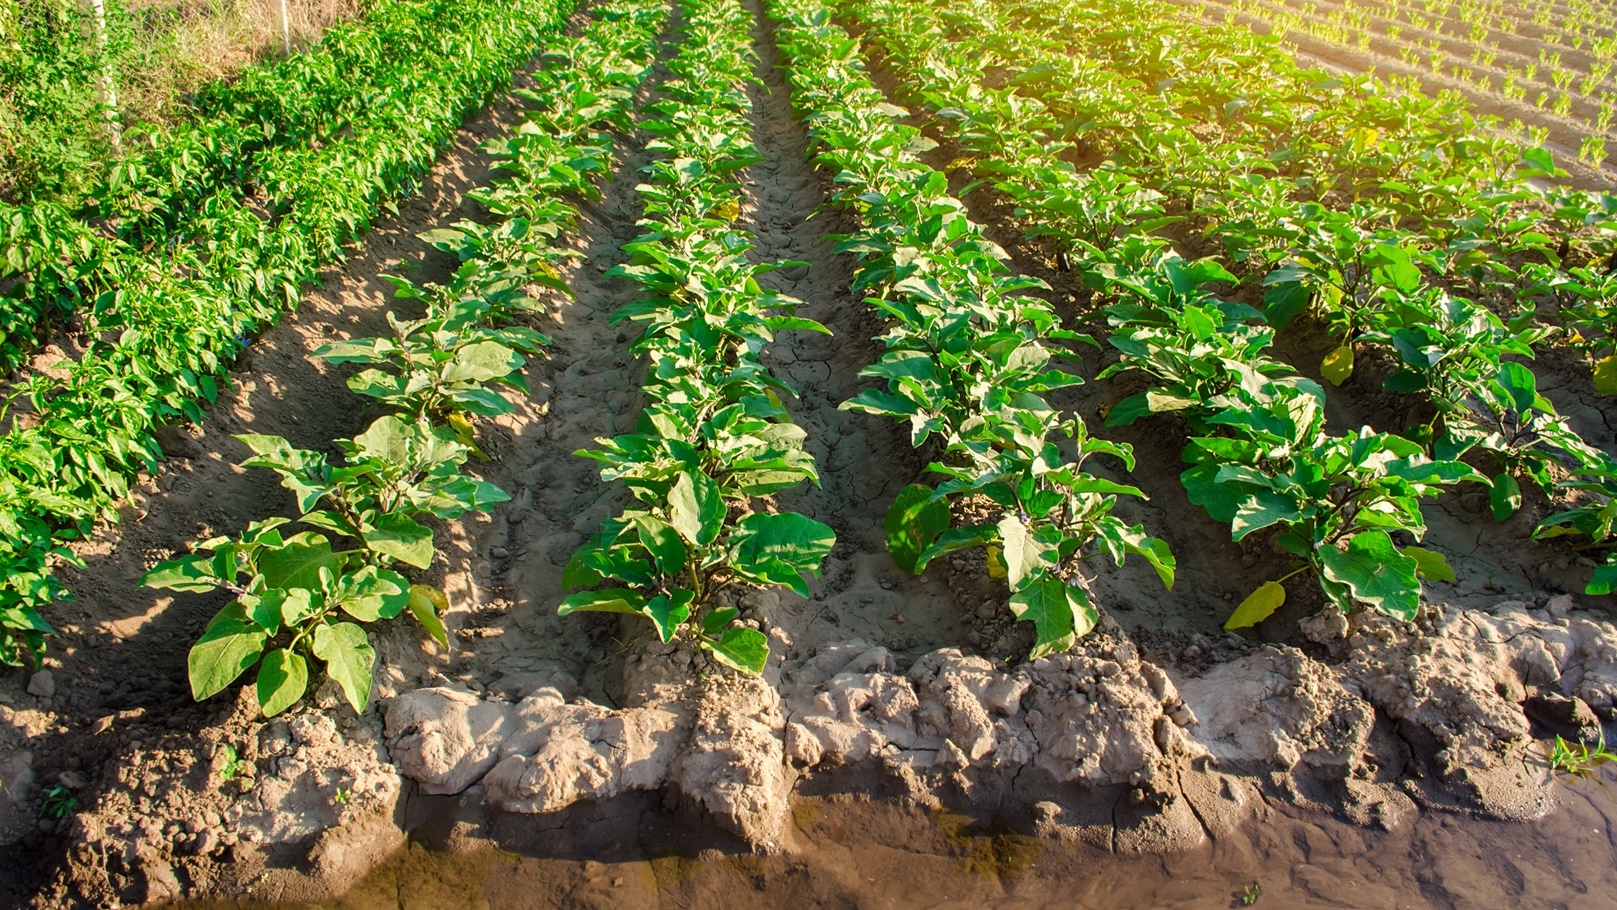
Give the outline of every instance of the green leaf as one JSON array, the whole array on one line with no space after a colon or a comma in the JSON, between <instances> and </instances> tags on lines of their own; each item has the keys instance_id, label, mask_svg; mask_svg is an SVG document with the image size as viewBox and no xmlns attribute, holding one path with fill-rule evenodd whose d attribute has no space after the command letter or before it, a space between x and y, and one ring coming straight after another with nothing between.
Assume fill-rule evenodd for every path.
<instances>
[{"instance_id":1,"label":"green leaf","mask_svg":"<svg viewBox=\"0 0 1617 910\"><path fill-rule=\"evenodd\" d=\"M994 542L998 535L997 527L989 525L949 529L941 533L934 542L923 551L917 562L917 572L923 572L930 562L940 557L977 546L981 546Z\"/></svg>"},{"instance_id":2,"label":"green leaf","mask_svg":"<svg viewBox=\"0 0 1617 910\"><path fill-rule=\"evenodd\" d=\"M344 580L344 595L339 603L342 610L354 619L369 622L396 617L410 602L411 583L397 572L372 566L366 566Z\"/></svg>"},{"instance_id":3,"label":"green leaf","mask_svg":"<svg viewBox=\"0 0 1617 910\"><path fill-rule=\"evenodd\" d=\"M162 588L184 592L198 593L211 591L228 581L233 583L234 579L220 579L214 573L214 556L192 555L160 563L142 577L141 584L147 587Z\"/></svg>"},{"instance_id":4,"label":"green leaf","mask_svg":"<svg viewBox=\"0 0 1617 910\"><path fill-rule=\"evenodd\" d=\"M280 714L302 698L306 690L308 679L307 662L303 656L287 648L276 648L265 654L257 678L257 695L261 710L266 717Z\"/></svg>"},{"instance_id":5,"label":"green leaf","mask_svg":"<svg viewBox=\"0 0 1617 910\"><path fill-rule=\"evenodd\" d=\"M687 589L677 589L670 595L659 595L651 599L645 606L641 612L651 620L656 629L661 640L665 643L670 642L681 626L690 618L690 607L694 600L694 592Z\"/></svg>"},{"instance_id":6,"label":"green leaf","mask_svg":"<svg viewBox=\"0 0 1617 910\"><path fill-rule=\"evenodd\" d=\"M417 584L411 586L410 592L409 609L412 614L441 646L448 650L450 644L445 626L440 615L448 609L448 598L439 590L431 586Z\"/></svg>"},{"instance_id":7,"label":"green leaf","mask_svg":"<svg viewBox=\"0 0 1617 910\"><path fill-rule=\"evenodd\" d=\"M1073 647L1077 639L1092 629L1098 619L1098 614L1091 605L1087 593L1082 589L1054 578L1045 578L1012 596L1008 602L1012 611L1019 619L1034 622L1036 640L1028 658L1032 660Z\"/></svg>"},{"instance_id":8,"label":"green leaf","mask_svg":"<svg viewBox=\"0 0 1617 910\"><path fill-rule=\"evenodd\" d=\"M1232 630L1253 626L1272 615L1286 600L1286 592L1282 583L1271 580L1258 587L1239 604L1224 625L1225 630Z\"/></svg>"},{"instance_id":9,"label":"green leaf","mask_svg":"<svg viewBox=\"0 0 1617 910\"><path fill-rule=\"evenodd\" d=\"M504 378L521 368L526 360L521 355L502 344L491 341L482 341L465 346L459 350L444 371L443 377L446 382L465 382L482 383Z\"/></svg>"},{"instance_id":10,"label":"green leaf","mask_svg":"<svg viewBox=\"0 0 1617 910\"><path fill-rule=\"evenodd\" d=\"M739 610L734 607L720 607L711 610L701 618L702 633L707 636L715 636L739 616Z\"/></svg>"},{"instance_id":11,"label":"green leaf","mask_svg":"<svg viewBox=\"0 0 1617 910\"><path fill-rule=\"evenodd\" d=\"M313 638L313 653L326 662L328 676L338 683L356 713L363 714L368 703L373 682L373 671L376 654L363 628L351 622L317 626Z\"/></svg>"},{"instance_id":12,"label":"green leaf","mask_svg":"<svg viewBox=\"0 0 1617 910\"><path fill-rule=\"evenodd\" d=\"M712 544L721 533L725 516L725 509L718 486L705 473L685 471L681 473L671 489L668 498L670 518L669 523L689 542L703 548Z\"/></svg>"},{"instance_id":13,"label":"green leaf","mask_svg":"<svg viewBox=\"0 0 1617 910\"><path fill-rule=\"evenodd\" d=\"M779 514L755 513L741 520L729 538L729 545L742 563L774 558L800 572L818 575L822 562L835 544L835 533L827 526L802 514L789 512Z\"/></svg>"},{"instance_id":14,"label":"green leaf","mask_svg":"<svg viewBox=\"0 0 1617 910\"><path fill-rule=\"evenodd\" d=\"M1595 364L1592 377L1595 390L1602 395L1617 396L1617 353L1601 359Z\"/></svg>"},{"instance_id":15,"label":"green leaf","mask_svg":"<svg viewBox=\"0 0 1617 910\"><path fill-rule=\"evenodd\" d=\"M362 538L367 547L374 552L418 568L424 569L430 566L435 555L432 530L404 514L393 512L385 512L377 515L362 530Z\"/></svg>"},{"instance_id":16,"label":"green leaf","mask_svg":"<svg viewBox=\"0 0 1617 910\"><path fill-rule=\"evenodd\" d=\"M702 647L710 651L719 662L735 670L754 676L761 675L767 663L769 652L767 637L757 630L746 628L727 628L717 640L702 639Z\"/></svg>"},{"instance_id":17,"label":"green leaf","mask_svg":"<svg viewBox=\"0 0 1617 910\"><path fill-rule=\"evenodd\" d=\"M1503 522L1516 512L1522 504L1522 493L1518 482L1508 470L1495 477L1490 494L1491 509L1496 522Z\"/></svg>"},{"instance_id":18,"label":"green leaf","mask_svg":"<svg viewBox=\"0 0 1617 910\"><path fill-rule=\"evenodd\" d=\"M675 576L685 569L689 551L680 534L670 524L650 515L640 515L635 518L640 543L650 552L659 572L666 576Z\"/></svg>"},{"instance_id":19,"label":"green leaf","mask_svg":"<svg viewBox=\"0 0 1617 910\"><path fill-rule=\"evenodd\" d=\"M1456 575L1441 553L1418 546L1407 546L1402 549L1402 553L1414 559L1417 563L1416 572L1419 577L1434 581L1452 582L1456 580Z\"/></svg>"},{"instance_id":20,"label":"green leaf","mask_svg":"<svg viewBox=\"0 0 1617 910\"><path fill-rule=\"evenodd\" d=\"M1038 570L1053 564L1055 547L1030 535L1026 526L1017 515L1007 515L999 521L997 527L1003 546L1003 556L1010 588L1015 590L1022 586L1023 581Z\"/></svg>"},{"instance_id":21,"label":"green leaf","mask_svg":"<svg viewBox=\"0 0 1617 910\"><path fill-rule=\"evenodd\" d=\"M1303 517L1303 512L1295 498L1273 490L1260 489L1253 492L1241 501L1232 522L1232 539L1238 541L1253 532L1275 524L1295 522Z\"/></svg>"},{"instance_id":22,"label":"green leaf","mask_svg":"<svg viewBox=\"0 0 1617 910\"><path fill-rule=\"evenodd\" d=\"M1608 556L1606 563L1596 568L1585 590L1585 594L1597 596L1612 593L1617 587L1617 554Z\"/></svg>"},{"instance_id":23,"label":"green leaf","mask_svg":"<svg viewBox=\"0 0 1617 910\"><path fill-rule=\"evenodd\" d=\"M916 562L923 551L950 525L950 511L947 503L941 500L932 501L933 489L923 484L911 484L900 491L886 517L885 523L888 549L895 563L906 572L916 572Z\"/></svg>"},{"instance_id":24,"label":"green leaf","mask_svg":"<svg viewBox=\"0 0 1617 910\"><path fill-rule=\"evenodd\" d=\"M1318 551L1324 577L1348 588L1355 599L1400 619L1412 620L1418 610L1419 583L1416 572L1418 564L1414 557L1401 553L1384 530L1363 531L1349 539L1345 550L1334 547L1325 547Z\"/></svg>"},{"instance_id":25,"label":"green leaf","mask_svg":"<svg viewBox=\"0 0 1617 910\"><path fill-rule=\"evenodd\" d=\"M258 661L268 640L268 634L247 616L245 609L239 602L232 602L217 614L188 654L188 673L194 699L202 701L225 689Z\"/></svg>"},{"instance_id":26,"label":"green leaf","mask_svg":"<svg viewBox=\"0 0 1617 910\"><path fill-rule=\"evenodd\" d=\"M629 589L617 588L597 591L578 592L565 598L558 608L558 615L568 615L575 612L604 612L634 614L640 614L645 604L645 597Z\"/></svg>"},{"instance_id":27,"label":"green leaf","mask_svg":"<svg viewBox=\"0 0 1617 910\"><path fill-rule=\"evenodd\" d=\"M1321 375L1335 386L1339 386L1351 376L1354 366L1354 351L1351 342L1340 346L1326 355L1321 363Z\"/></svg>"},{"instance_id":28,"label":"green leaf","mask_svg":"<svg viewBox=\"0 0 1617 910\"><path fill-rule=\"evenodd\" d=\"M338 572L349 557L347 553L334 553L328 538L313 532L303 532L288 538L284 546L277 549L266 549L258 555L257 566L268 588L302 588L317 589L321 587L320 570L325 567Z\"/></svg>"}]
</instances>

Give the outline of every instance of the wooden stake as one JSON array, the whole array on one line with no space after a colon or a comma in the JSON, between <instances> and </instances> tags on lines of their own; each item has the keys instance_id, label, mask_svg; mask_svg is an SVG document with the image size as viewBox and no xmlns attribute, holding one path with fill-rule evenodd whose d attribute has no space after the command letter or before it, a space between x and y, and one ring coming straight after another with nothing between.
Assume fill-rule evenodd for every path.
<instances>
[{"instance_id":1,"label":"wooden stake","mask_svg":"<svg viewBox=\"0 0 1617 910\"><path fill-rule=\"evenodd\" d=\"M104 0L91 0L96 22L98 51L102 56L102 82L104 111L112 136L114 148L121 151L121 113L118 106L117 93L110 62L107 58L108 40Z\"/></svg>"},{"instance_id":2,"label":"wooden stake","mask_svg":"<svg viewBox=\"0 0 1617 910\"><path fill-rule=\"evenodd\" d=\"M283 45L285 55L290 56L292 52L292 47L290 37L290 29L287 0L279 0L279 5L283 36Z\"/></svg>"}]
</instances>

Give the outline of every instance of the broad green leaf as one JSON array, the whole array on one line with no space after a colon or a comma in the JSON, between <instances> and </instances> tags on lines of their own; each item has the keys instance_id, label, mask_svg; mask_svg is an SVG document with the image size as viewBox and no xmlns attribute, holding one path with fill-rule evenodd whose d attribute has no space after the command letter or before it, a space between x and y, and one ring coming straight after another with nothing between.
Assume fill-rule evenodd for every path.
<instances>
[{"instance_id":1,"label":"broad green leaf","mask_svg":"<svg viewBox=\"0 0 1617 910\"><path fill-rule=\"evenodd\" d=\"M579 592L565 598L558 608L558 615L566 615L576 612L606 612L632 614L640 614L645 604L645 597L631 590L618 588L598 591Z\"/></svg>"},{"instance_id":2,"label":"broad green leaf","mask_svg":"<svg viewBox=\"0 0 1617 910\"><path fill-rule=\"evenodd\" d=\"M1071 648L1079 638L1092 629L1098 619L1098 614L1091 605L1087 594L1083 589L1069 585L1059 579L1046 577L1011 597L1009 603L1012 612L1020 619L1034 622L1036 640L1028 658L1032 660Z\"/></svg>"},{"instance_id":3,"label":"broad green leaf","mask_svg":"<svg viewBox=\"0 0 1617 910\"><path fill-rule=\"evenodd\" d=\"M1617 396L1617 354L1613 354L1599 360L1595 365L1593 372L1593 382L1596 391L1604 395Z\"/></svg>"},{"instance_id":4,"label":"broad green leaf","mask_svg":"<svg viewBox=\"0 0 1617 910\"><path fill-rule=\"evenodd\" d=\"M757 630L746 628L727 628L717 640L703 639L702 646L711 652L719 662L738 671L754 676L761 675L767 663L769 652L767 637Z\"/></svg>"},{"instance_id":5,"label":"broad green leaf","mask_svg":"<svg viewBox=\"0 0 1617 910\"><path fill-rule=\"evenodd\" d=\"M326 663L328 676L338 683L356 714L363 714L368 703L373 682L373 672L376 654L363 628L350 622L318 626L313 637L313 653Z\"/></svg>"},{"instance_id":6,"label":"broad green leaf","mask_svg":"<svg viewBox=\"0 0 1617 910\"><path fill-rule=\"evenodd\" d=\"M258 661L268 640L267 632L249 619L243 606L238 602L232 602L217 614L188 654L188 673L194 699L200 702L225 689Z\"/></svg>"},{"instance_id":7,"label":"broad green leaf","mask_svg":"<svg viewBox=\"0 0 1617 910\"><path fill-rule=\"evenodd\" d=\"M365 622L395 618L408 605L411 591L411 583L397 572L372 566L366 566L344 580L347 591L339 605L343 611L353 618Z\"/></svg>"},{"instance_id":8,"label":"broad green leaf","mask_svg":"<svg viewBox=\"0 0 1617 910\"><path fill-rule=\"evenodd\" d=\"M1414 559L1417 564L1416 572L1419 577L1434 581L1452 582L1456 580L1456 575L1441 553L1418 546L1407 546L1402 549L1402 553Z\"/></svg>"},{"instance_id":9,"label":"broad green leaf","mask_svg":"<svg viewBox=\"0 0 1617 910\"><path fill-rule=\"evenodd\" d=\"M269 589L249 609L249 616L273 635L282 628L294 628L321 613L326 607L324 595L319 591L306 588Z\"/></svg>"},{"instance_id":10,"label":"broad green leaf","mask_svg":"<svg viewBox=\"0 0 1617 910\"><path fill-rule=\"evenodd\" d=\"M685 569L689 553L680 533L667 523L651 515L640 515L635 518L639 541L651 554L659 572L666 576L675 576Z\"/></svg>"},{"instance_id":11,"label":"broad green leaf","mask_svg":"<svg viewBox=\"0 0 1617 910\"><path fill-rule=\"evenodd\" d=\"M1055 547L1031 536L1022 520L1017 515L1007 515L999 521L997 527L1003 548L1003 557L1007 572L1008 583L1013 591L1021 587L1024 580L1039 570L1053 564Z\"/></svg>"},{"instance_id":12,"label":"broad green leaf","mask_svg":"<svg viewBox=\"0 0 1617 910\"><path fill-rule=\"evenodd\" d=\"M1339 386L1351 376L1354 365L1354 351L1351 342L1340 346L1326 355L1321 364L1321 375L1335 386Z\"/></svg>"},{"instance_id":13,"label":"broad green leaf","mask_svg":"<svg viewBox=\"0 0 1617 910\"><path fill-rule=\"evenodd\" d=\"M1610 555L1604 564L1596 568L1584 593L1595 596L1609 594L1617 589L1617 554Z\"/></svg>"},{"instance_id":14,"label":"broad green leaf","mask_svg":"<svg viewBox=\"0 0 1617 910\"><path fill-rule=\"evenodd\" d=\"M1109 427L1129 426L1142 417L1148 416L1154 412L1148 393L1138 393L1125 398L1112 407L1106 416L1105 425Z\"/></svg>"},{"instance_id":15,"label":"broad green leaf","mask_svg":"<svg viewBox=\"0 0 1617 910\"><path fill-rule=\"evenodd\" d=\"M306 690L308 679L307 662L303 656L287 648L276 648L264 655L257 678L257 696L262 713L267 716L277 716L302 698Z\"/></svg>"},{"instance_id":16,"label":"broad green leaf","mask_svg":"<svg viewBox=\"0 0 1617 910\"><path fill-rule=\"evenodd\" d=\"M1274 613L1284 602L1286 598L1285 587L1280 582L1271 580L1258 587L1239 604L1224 625L1225 630L1232 630L1254 626Z\"/></svg>"},{"instance_id":17,"label":"broad green leaf","mask_svg":"<svg viewBox=\"0 0 1617 910\"><path fill-rule=\"evenodd\" d=\"M430 566L434 557L433 531L406 515L394 512L385 512L377 515L362 532L364 543L372 551L415 567L424 569Z\"/></svg>"},{"instance_id":18,"label":"broad green leaf","mask_svg":"<svg viewBox=\"0 0 1617 910\"><path fill-rule=\"evenodd\" d=\"M234 582L234 578L221 580L214 573L213 556L191 555L161 563L145 574L141 579L142 586L196 593L212 591L227 581Z\"/></svg>"},{"instance_id":19,"label":"broad green leaf","mask_svg":"<svg viewBox=\"0 0 1617 910\"><path fill-rule=\"evenodd\" d=\"M257 566L268 588L299 588L320 589L320 569L325 568L338 572L349 557L347 553L334 553L329 540L322 535L312 532L304 532L287 539L285 546L278 549L266 549L258 555Z\"/></svg>"},{"instance_id":20,"label":"broad green leaf","mask_svg":"<svg viewBox=\"0 0 1617 910\"><path fill-rule=\"evenodd\" d=\"M1256 490L1240 502L1232 522L1232 539L1238 541L1253 532L1278 523L1287 523L1296 521L1303 517L1303 511L1294 497L1273 490Z\"/></svg>"},{"instance_id":21,"label":"broad green leaf","mask_svg":"<svg viewBox=\"0 0 1617 910\"><path fill-rule=\"evenodd\" d=\"M1357 600L1398 618L1408 620L1413 619L1419 608L1419 583L1416 572L1418 564L1414 557L1401 553L1385 531L1372 530L1359 533L1348 540L1345 550L1330 545L1319 550L1323 576L1333 582L1346 586Z\"/></svg>"},{"instance_id":22,"label":"broad green leaf","mask_svg":"<svg viewBox=\"0 0 1617 910\"><path fill-rule=\"evenodd\" d=\"M727 543L733 554L733 562L738 571L748 572L749 567L770 561L778 561L790 567L793 571L817 576L823 561L835 544L835 534L828 526L798 513L755 513L740 520Z\"/></svg>"},{"instance_id":23,"label":"broad green leaf","mask_svg":"<svg viewBox=\"0 0 1617 910\"><path fill-rule=\"evenodd\" d=\"M1522 504L1522 493L1518 482L1508 470L1495 477L1490 494L1490 503L1492 512L1496 522L1503 522L1516 512Z\"/></svg>"},{"instance_id":24,"label":"broad green leaf","mask_svg":"<svg viewBox=\"0 0 1617 910\"><path fill-rule=\"evenodd\" d=\"M441 617L448 609L448 601L444 593L431 586L417 584L411 586L410 593L409 608L412 614L438 643L447 650L450 646L447 631Z\"/></svg>"},{"instance_id":25,"label":"broad green leaf","mask_svg":"<svg viewBox=\"0 0 1617 910\"><path fill-rule=\"evenodd\" d=\"M885 523L888 549L894 561L903 571L914 572L919 555L949 526L950 512L948 504L942 500L932 501L933 489L923 484L911 484L900 491L886 517Z\"/></svg>"},{"instance_id":26,"label":"broad green leaf","mask_svg":"<svg viewBox=\"0 0 1617 910\"><path fill-rule=\"evenodd\" d=\"M661 640L665 643L670 642L679 629L689 618L691 605L694 600L694 592L686 589L677 589L670 595L659 595L648 601L642 611L653 623Z\"/></svg>"},{"instance_id":27,"label":"broad green leaf","mask_svg":"<svg viewBox=\"0 0 1617 910\"><path fill-rule=\"evenodd\" d=\"M709 636L715 636L739 616L739 610L734 607L720 607L711 610L701 618L701 626L703 634Z\"/></svg>"},{"instance_id":28,"label":"broad green leaf","mask_svg":"<svg viewBox=\"0 0 1617 910\"><path fill-rule=\"evenodd\" d=\"M445 381L483 383L507 377L522 367L525 361L524 357L501 343L483 340L461 348L445 369L443 375Z\"/></svg>"},{"instance_id":29,"label":"broad green leaf","mask_svg":"<svg viewBox=\"0 0 1617 910\"><path fill-rule=\"evenodd\" d=\"M985 525L960 528L951 528L941 533L933 543L926 548L917 560L916 571L922 573L930 562L940 557L977 546L986 545L995 541L998 535L998 530L995 526Z\"/></svg>"},{"instance_id":30,"label":"broad green leaf","mask_svg":"<svg viewBox=\"0 0 1617 910\"><path fill-rule=\"evenodd\" d=\"M701 548L711 545L721 533L726 510L718 486L705 473L685 471L681 473L671 489L668 497L670 524L689 542Z\"/></svg>"}]
</instances>

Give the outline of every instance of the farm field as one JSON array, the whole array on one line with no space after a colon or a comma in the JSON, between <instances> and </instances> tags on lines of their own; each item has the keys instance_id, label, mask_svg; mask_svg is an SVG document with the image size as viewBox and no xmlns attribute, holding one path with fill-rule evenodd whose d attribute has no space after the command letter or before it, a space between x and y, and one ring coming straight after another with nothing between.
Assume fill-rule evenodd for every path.
<instances>
[{"instance_id":1,"label":"farm field","mask_svg":"<svg viewBox=\"0 0 1617 910\"><path fill-rule=\"evenodd\" d=\"M1599 906L1617 868L1605 791L1617 715L1617 199L1593 142L1610 92L1599 9L1424 8L1412 29L1490 22L1466 47L1566 46L1544 77L1583 100L1514 131L1487 104L1307 45L1386 30L1399 13L1298 11L1286 43L1248 28L1259 7L1156 0L379 0L317 42L203 89L194 118L162 127L69 193L0 207L0 569L0 904L37 907L303 904L390 905L780 904L1213 906Z\"/></svg>"},{"instance_id":2,"label":"farm field","mask_svg":"<svg viewBox=\"0 0 1617 910\"><path fill-rule=\"evenodd\" d=\"M1433 94L1454 91L1500 122L1514 135L1536 144L1550 142L1589 168L1579 176L1595 185L1610 185L1616 160L1617 83L1612 76L1617 60L1617 38L1609 6L1592 2L1515 5L1480 2L1272 2L1268 0L1185 2L1186 13L1201 21L1243 25L1284 38L1313 61L1358 72L1373 69L1395 83L1418 86Z\"/></svg>"}]
</instances>

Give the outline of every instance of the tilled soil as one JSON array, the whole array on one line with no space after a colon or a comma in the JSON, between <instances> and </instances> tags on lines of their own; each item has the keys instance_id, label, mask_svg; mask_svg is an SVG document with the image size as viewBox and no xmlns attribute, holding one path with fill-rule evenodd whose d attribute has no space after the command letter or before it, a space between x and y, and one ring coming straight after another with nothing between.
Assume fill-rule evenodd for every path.
<instances>
[{"instance_id":1,"label":"tilled soil","mask_svg":"<svg viewBox=\"0 0 1617 910\"><path fill-rule=\"evenodd\" d=\"M1532 516L1497 527L1462 494L1431 508L1432 544L1455 561L1459 581L1435 586L1419 632L1381 617L1318 615L1306 595L1248 638L1221 634L1222 619L1283 558L1253 541L1241 546L1186 500L1178 478L1184 428L1150 421L1118 434L1140 457L1130 478L1152 496L1123 513L1171 542L1181 569L1171 592L1137 559L1121 568L1093 559L1085 570L1106 619L1073 653L1025 665L1027 639L977 553L948 559L916 578L885 555L883 520L892 498L924 468L903 426L837 407L868 384L857 371L880 356L880 321L849 286L854 261L833 251L853 217L830 205L831 179L806 163L807 131L794 118L767 19L759 18L759 84L748 87L762 162L746 170L741 220L759 259L808 262L764 277L833 333L783 332L764 359L798 394L787 402L819 467L822 483L779 494L777 503L832 525L839 540L807 600L785 592L745 592L737 604L771 636L773 658L762 680L743 679L625 619L555 615L562 567L578 546L629 499L574 451L635 426L643 368L610 313L635 298L633 284L604 276L638 232L637 171L651 159L645 133L618 137L618 162L567 241L580 254L562 273L574 291L535 323L555 344L526 370L532 394L482 435L482 476L512 493L512 501L439 529L448 552L431 574L451 596L453 648L445 655L403 623L382 633L375 707L355 718L328 687L278 721L256 720L251 696L190 702L184 653L223 599L142 590L140 572L198 540L292 508L271 474L233 467L247 453L230 433L276 433L320 449L374 417L309 350L326 341L385 332L386 272L441 279L455 264L413 234L483 214L462 196L490 176L479 142L514 125L521 105L506 98L468 127L424 187L290 318L256 342L203 429L168 440L172 461L119 523L82 550L88 565L66 578L79 600L59 607L48 678L17 674L0 681L1 903L105 906L185 895L315 901L358 880L411 837L461 852L499 845L527 856L636 864L507 875L500 893L569 906L617 905L638 874L682 905L729 898L691 858L706 849L732 855L742 879L771 894L858 905L890 851L824 878L861 826L919 854L968 859L988 829L996 864L1031 851L1081 851L1051 868L1068 877L1126 854L1252 844L1218 861L1246 870L1284 849L1247 833L1290 805L1422 837L1420 849L1443 853L1444 807L1519 819L1541 816L1557 802L1538 737L1553 731L1591 738L1617 718L1617 638L1612 599L1574 595L1583 568L1572 555L1525 543ZM972 213L1011 254L1013 267L1051 281L1058 310L1074 312L1075 289L990 196L972 194ZM1318 900L1349 866L1316 861L1334 847L1346 856L1359 829L1331 821L1299 860ZM1099 406L1132 391L1110 381L1088 383L1060 402L1100 427ZM43 790L58 785L78 800L67 820L38 822ZM385 870L359 893L405 907L407 880ZM990 890L963 889L972 900L1022 894L1006 867L993 866ZM1375 422L1380 415L1346 389L1331 420ZM812 816L871 797L834 836ZM1614 420L1610 408L1586 406L1574 415L1596 434ZM769 891L794 877L793 855L813 867L802 890ZM1106 360L1088 350L1072 363L1090 380ZM1568 406L1587 398L1570 378L1553 383ZM957 809L970 819L919 831ZM1581 866L1562 877L1600 887ZM659 68L640 100L656 98Z\"/></svg>"}]
</instances>

